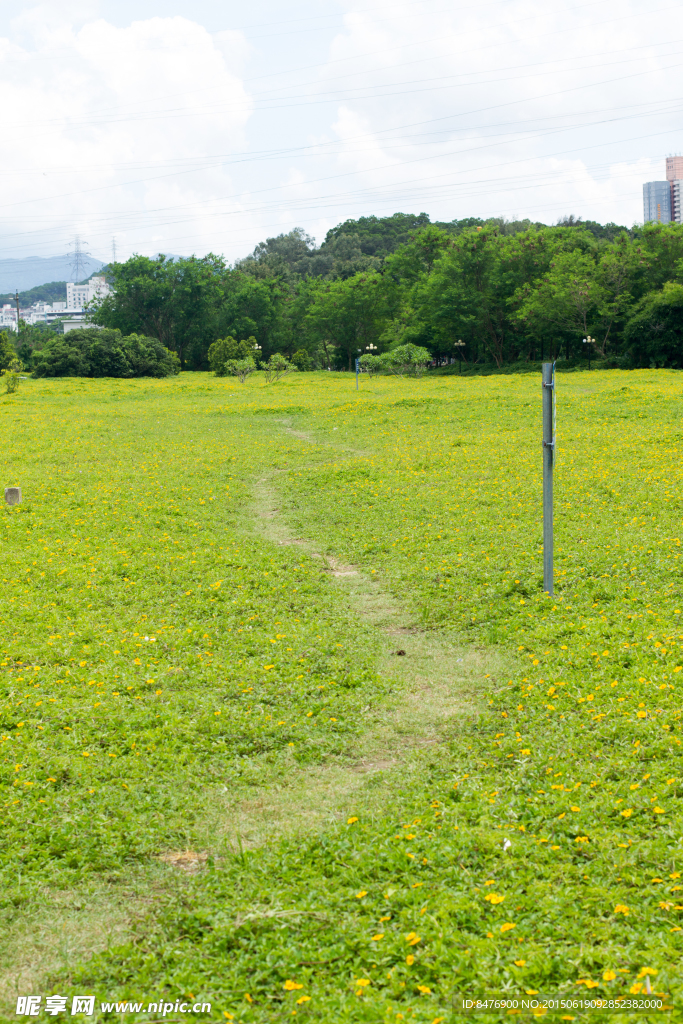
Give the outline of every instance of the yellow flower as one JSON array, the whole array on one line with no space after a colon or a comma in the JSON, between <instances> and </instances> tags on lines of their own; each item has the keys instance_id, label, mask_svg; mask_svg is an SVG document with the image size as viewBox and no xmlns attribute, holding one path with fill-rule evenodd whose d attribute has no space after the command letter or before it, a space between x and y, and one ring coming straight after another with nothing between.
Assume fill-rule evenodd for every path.
<instances>
[{"instance_id":1,"label":"yellow flower","mask_svg":"<svg viewBox=\"0 0 683 1024\"><path fill-rule=\"evenodd\" d=\"M362 890L356 894L356 898L360 899L367 895L367 891Z\"/></svg>"},{"instance_id":2,"label":"yellow flower","mask_svg":"<svg viewBox=\"0 0 683 1024\"><path fill-rule=\"evenodd\" d=\"M370 979L357 979L355 983L360 987L363 988L368 986L372 983Z\"/></svg>"},{"instance_id":3,"label":"yellow flower","mask_svg":"<svg viewBox=\"0 0 683 1024\"><path fill-rule=\"evenodd\" d=\"M629 808L627 808L620 812L622 817L623 816L626 818L630 817L633 813L633 809Z\"/></svg>"},{"instance_id":4,"label":"yellow flower","mask_svg":"<svg viewBox=\"0 0 683 1024\"><path fill-rule=\"evenodd\" d=\"M610 981L615 980L616 976L615 972L611 970L606 970L603 974L603 981Z\"/></svg>"},{"instance_id":5,"label":"yellow flower","mask_svg":"<svg viewBox=\"0 0 683 1024\"><path fill-rule=\"evenodd\" d=\"M412 966L414 964L415 960L415 959L414 955L410 954L406 957L406 962L408 966Z\"/></svg>"},{"instance_id":6,"label":"yellow flower","mask_svg":"<svg viewBox=\"0 0 683 1024\"><path fill-rule=\"evenodd\" d=\"M516 927L516 924L508 922L503 924L500 929L501 933L504 933Z\"/></svg>"},{"instance_id":7,"label":"yellow flower","mask_svg":"<svg viewBox=\"0 0 683 1024\"><path fill-rule=\"evenodd\" d=\"M358 817L354 816L347 818L347 824L352 824L358 821Z\"/></svg>"},{"instance_id":8,"label":"yellow flower","mask_svg":"<svg viewBox=\"0 0 683 1024\"><path fill-rule=\"evenodd\" d=\"M515 966L522 967L526 965L527 961L522 959L523 960L518 960L514 961Z\"/></svg>"},{"instance_id":9,"label":"yellow flower","mask_svg":"<svg viewBox=\"0 0 683 1024\"><path fill-rule=\"evenodd\" d=\"M380 933L373 936L371 941L379 941L384 938L384 933Z\"/></svg>"},{"instance_id":10,"label":"yellow flower","mask_svg":"<svg viewBox=\"0 0 683 1024\"><path fill-rule=\"evenodd\" d=\"M573 812L579 812L581 807L574 805L570 807L570 810Z\"/></svg>"},{"instance_id":11,"label":"yellow flower","mask_svg":"<svg viewBox=\"0 0 683 1024\"><path fill-rule=\"evenodd\" d=\"M522 755L530 755L531 752L530 749L522 749L521 752Z\"/></svg>"},{"instance_id":12,"label":"yellow flower","mask_svg":"<svg viewBox=\"0 0 683 1024\"><path fill-rule=\"evenodd\" d=\"M489 894L485 896L485 901L489 901L491 904L495 905L499 904L503 902L505 897L494 892Z\"/></svg>"},{"instance_id":13,"label":"yellow flower","mask_svg":"<svg viewBox=\"0 0 683 1024\"><path fill-rule=\"evenodd\" d=\"M421 941L420 936L414 932L410 932L409 934L405 936L405 940L409 945L413 946L417 944Z\"/></svg>"},{"instance_id":14,"label":"yellow flower","mask_svg":"<svg viewBox=\"0 0 683 1024\"><path fill-rule=\"evenodd\" d=\"M245 1000L249 1003L250 1003L254 1002L251 996L247 991L244 996Z\"/></svg>"},{"instance_id":15,"label":"yellow flower","mask_svg":"<svg viewBox=\"0 0 683 1024\"><path fill-rule=\"evenodd\" d=\"M629 915L630 911L626 905L621 904L617 904L614 909L614 913L620 913L625 916Z\"/></svg>"},{"instance_id":16,"label":"yellow flower","mask_svg":"<svg viewBox=\"0 0 683 1024\"><path fill-rule=\"evenodd\" d=\"M300 1005L306 1002L311 1000L310 996L305 995L296 1000L297 1005Z\"/></svg>"},{"instance_id":17,"label":"yellow flower","mask_svg":"<svg viewBox=\"0 0 683 1024\"><path fill-rule=\"evenodd\" d=\"M423 994L431 994L431 989L427 986L422 985L418 985L417 987L419 992Z\"/></svg>"},{"instance_id":18,"label":"yellow flower","mask_svg":"<svg viewBox=\"0 0 683 1024\"><path fill-rule=\"evenodd\" d=\"M664 814L666 810L660 807L655 807L654 809L654 813L659 814Z\"/></svg>"},{"instance_id":19,"label":"yellow flower","mask_svg":"<svg viewBox=\"0 0 683 1024\"><path fill-rule=\"evenodd\" d=\"M283 989L289 991L299 990L303 988L303 984L297 983L292 980L288 979L284 982Z\"/></svg>"},{"instance_id":20,"label":"yellow flower","mask_svg":"<svg viewBox=\"0 0 683 1024\"><path fill-rule=\"evenodd\" d=\"M639 972L637 976L638 978L642 978L646 976L655 976L658 974L658 970L650 967L642 967Z\"/></svg>"}]
</instances>

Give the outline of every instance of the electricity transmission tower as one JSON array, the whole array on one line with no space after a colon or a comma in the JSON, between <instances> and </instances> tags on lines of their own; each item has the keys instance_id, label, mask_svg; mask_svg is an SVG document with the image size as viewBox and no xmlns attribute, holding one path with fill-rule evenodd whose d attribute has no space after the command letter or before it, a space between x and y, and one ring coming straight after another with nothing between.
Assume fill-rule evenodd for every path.
<instances>
[{"instance_id":1,"label":"electricity transmission tower","mask_svg":"<svg viewBox=\"0 0 683 1024\"><path fill-rule=\"evenodd\" d=\"M83 248L84 244L79 234L77 234L72 244L73 250L70 254L71 258L71 277L74 282L80 281L84 276L87 258L91 257L91 253L87 251Z\"/></svg>"}]
</instances>

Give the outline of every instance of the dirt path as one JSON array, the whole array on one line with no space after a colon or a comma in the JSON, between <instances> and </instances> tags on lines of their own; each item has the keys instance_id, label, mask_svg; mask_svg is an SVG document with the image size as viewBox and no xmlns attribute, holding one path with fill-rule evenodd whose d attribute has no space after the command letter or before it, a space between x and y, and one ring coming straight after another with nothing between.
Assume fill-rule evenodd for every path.
<instances>
[{"instance_id":1,"label":"dirt path","mask_svg":"<svg viewBox=\"0 0 683 1024\"><path fill-rule=\"evenodd\" d=\"M377 672L395 681L396 700L368 710L365 730L356 742L347 765L333 764L297 772L285 787L269 788L246 799L227 803L222 812L228 815L230 828L244 846L253 846L278 835L320 828L327 822L342 819L351 809L380 813L388 807L399 775L416 749L452 740L478 713L487 680L505 671L502 658L488 651L460 647L416 624L397 600L378 581L362 573L357 566L345 564L304 536L293 534L279 508L278 477L288 470L275 470L254 484L255 529L266 539L281 546L294 545L323 564L338 595L357 619L376 628L382 643ZM287 420L278 425L287 433L314 444L321 443L309 435L292 429ZM343 448L333 461L368 454Z\"/></svg>"}]
</instances>

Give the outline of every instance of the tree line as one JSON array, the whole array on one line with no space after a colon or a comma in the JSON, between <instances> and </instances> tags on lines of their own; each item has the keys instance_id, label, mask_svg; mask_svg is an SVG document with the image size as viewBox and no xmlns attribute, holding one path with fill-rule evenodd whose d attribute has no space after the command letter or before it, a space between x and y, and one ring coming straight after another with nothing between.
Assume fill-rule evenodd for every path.
<instances>
[{"instance_id":1,"label":"tree line","mask_svg":"<svg viewBox=\"0 0 683 1024\"><path fill-rule=\"evenodd\" d=\"M230 267L221 256L178 258L134 256L105 270L114 291L92 311L92 322L122 334L151 337L176 354L183 369L209 369L209 349L220 339L247 343L265 363L278 352L301 368L351 369L355 358L369 352L378 355L411 345L427 350L437 362L461 358L467 367L522 365L551 358L576 366L590 356L604 366L683 366L683 226L652 224L632 228L566 218L555 226L498 219L431 223L427 215L396 214L387 218L366 217L334 227L319 248L300 228L260 243L251 254Z\"/></svg>"}]
</instances>

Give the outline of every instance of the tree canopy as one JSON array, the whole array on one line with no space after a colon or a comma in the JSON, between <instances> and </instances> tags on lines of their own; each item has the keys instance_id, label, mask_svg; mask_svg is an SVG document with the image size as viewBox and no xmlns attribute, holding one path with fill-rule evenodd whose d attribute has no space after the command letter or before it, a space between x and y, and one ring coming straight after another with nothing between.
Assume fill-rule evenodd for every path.
<instances>
[{"instance_id":1,"label":"tree canopy","mask_svg":"<svg viewBox=\"0 0 683 1024\"><path fill-rule=\"evenodd\" d=\"M389 217L365 217L346 221L329 231L320 247L300 228L265 240L231 268L218 256L178 258L136 256L107 270L114 292L98 304L93 320L102 326L155 338L177 354L184 368L208 368L210 348L220 339L246 339L265 364L275 352L310 367L351 368L357 355L383 353L408 344L426 349L438 360L462 357L466 363L503 365L549 357L578 361L586 356L583 338L589 334L597 340L596 357L616 365L676 365L675 323L680 306L671 285L683 285L683 226L650 224L630 229L565 216L555 227L527 221L466 219L432 224L427 214L396 214ZM667 332L659 329L666 310ZM222 359L246 357L237 352Z\"/></svg>"}]
</instances>

